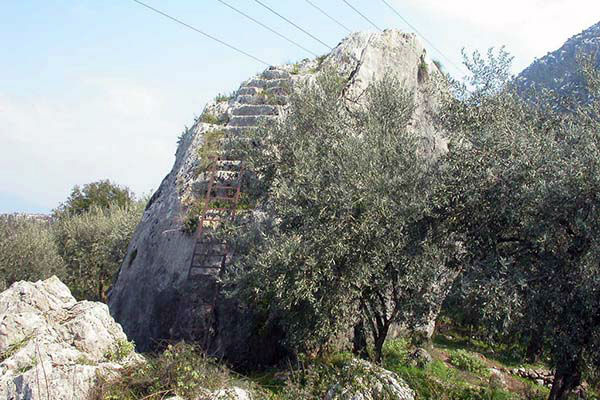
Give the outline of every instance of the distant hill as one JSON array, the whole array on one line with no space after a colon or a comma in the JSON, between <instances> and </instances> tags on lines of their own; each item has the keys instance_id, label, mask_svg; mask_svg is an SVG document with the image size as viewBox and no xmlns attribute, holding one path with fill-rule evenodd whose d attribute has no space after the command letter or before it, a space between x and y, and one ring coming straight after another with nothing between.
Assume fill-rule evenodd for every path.
<instances>
[{"instance_id":1,"label":"distant hill","mask_svg":"<svg viewBox=\"0 0 600 400\"><path fill-rule=\"evenodd\" d=\"M577 60L578 55L595 55L596 66L600 67L600 22L572 37L560 48L535 61L516 77L518 91L525 94L529 88L542 88L549 89L562 96L574 96L581 100L589 100L589 93L585 87L583 77L580 71Z\"/></svg>"},{"instance_id":2,"label":"distant hill","mask_svg":"<svg viewBox=\"0 0 600 400\"><path fill-rule=\"evenodd\" d=\"M39 222L49 223L53 221L53 217L51 215L39 213L7 213L1 214L0 212L0 220L7 220L7 221L23 219L24 220L29 220Z\"/></svg>"}]
</instances>

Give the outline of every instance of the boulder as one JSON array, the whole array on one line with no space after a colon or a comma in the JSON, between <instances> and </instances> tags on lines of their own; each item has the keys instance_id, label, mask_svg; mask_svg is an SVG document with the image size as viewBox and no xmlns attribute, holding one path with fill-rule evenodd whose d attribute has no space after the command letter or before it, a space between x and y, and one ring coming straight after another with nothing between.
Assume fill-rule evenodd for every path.
<instances>
[{"instance_id":1,"label":"boulder","mask_svg":"<svg viewBox=\"0 0 600 400\"><path fill-rule=\"evenodd\" d=\"M8 289L0 294L0 398L15 400L34 400L38 399L69 400L87 399L88 393L95 382L97 372L116 371L126 363L140 360L141 356L135 354L122 329L111 317L105 304L85 301L77 302L68 289L58 278L53 277L46 280L33 283L23 281L15 283Z\"/></svg>"},{"instance_id":2,"label":"boulder","mask_svg":"<svg viewBox=\"0 0 600 400\"><path fill-rule=\"evenodd\" d=\"M363 360L358 360L354 359L346 367L343 375L348 378L344 382L340 382L333 386L327 393L325 399L328 400L415 400L415 392L396 374Z\"/></svg>"}]
</instances>

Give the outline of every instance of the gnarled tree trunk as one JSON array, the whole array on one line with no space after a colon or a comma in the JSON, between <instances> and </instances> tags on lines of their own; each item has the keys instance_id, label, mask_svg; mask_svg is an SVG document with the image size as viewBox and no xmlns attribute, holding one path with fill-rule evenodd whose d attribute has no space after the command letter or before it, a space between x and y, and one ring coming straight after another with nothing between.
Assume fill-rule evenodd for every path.
<instances>
[{"instance_id":1,"label":"gnarled tree trunk","mask_svg":"<svg viewBox=\"0 0 600 400\"><path fill-rule=\"evenodd\" d=\"M554 376L554 381L548 400L566 400L571 391L581 384L581 373L576 362L565 364L558 366Z\"/></svg>"}]
</instances>

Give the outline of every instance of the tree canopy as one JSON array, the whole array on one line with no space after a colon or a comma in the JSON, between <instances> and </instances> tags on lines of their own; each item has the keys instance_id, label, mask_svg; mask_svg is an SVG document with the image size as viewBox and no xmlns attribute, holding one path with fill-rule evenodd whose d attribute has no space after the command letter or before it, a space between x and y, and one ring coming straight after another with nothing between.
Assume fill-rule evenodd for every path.
<instances>
[{"instance_id":1,"label":"tree canopy","mask_svg":"<svg viewBox=\"0 0 600 400\"><path fill-rule=\"evenodd\" d=\"M57 208L54 212L57 217L65 214L72 215L79 215L88 211L93 207L105 209L115 206L125 207L130 205L134 200L134 194L126 187L120 186L107 180L102 180L86 184L81 187L78 185L74 186L68 199Z\"/></svg>"},{"instance_id":2,"label":"tree canopy","mask_svg":"<svg viewBox=\"0 0 600 400\"><path fill-rule=\"evenodd\" d=\"M329 71L293 95L288 118L271 128L260 129L245 144L243 157L255 178L249 189L257 198L257 208L271 218L248 221L237 234L238 274L235 278L238 292L243 292L252 304L262 307L285 328L287 344L296 350L310 352L322 350L354 328L358 337L364 336L363 340L355 340L356 350L364 353L367 339L372 342L376 360L381 356L381 347L391 327L396 323L412 328L425 325L436 315L446 292L457 272L457 265L447 262L446 253L437 249L447 244L433 227L431 216L431 187L436 177L437 164L424 144L424 139L406 128L414 110L413 97L392 74L370 86L364 96L364 107L352 108L344 97L344 81Z\"/></svg>"},{"instance_id":3,"label":"tree canopy","mask_svg":"<svg viewBox=\"0 0 600 400\"><path fill-rule=\"evenodd\" d=\"M538 93L535 103L523 100L512 90L509 80L510 57L502 51L485 59L476 55L468 64L475 75L468 83L455 85L456 95L449 98L442 118L445 128L452 133L450 151L443 159L447 169L443 175L444 182L437 187L436 203L447 229L462 238L467 255L463 280L466 298L477 301L488 327L501 331L519 331L542 342L556 371L550 399L565 399L569 391L580 384L583 372L600 362L600 206L600 122L597 112L600 104L577 105L565 111L550 93ZM597 75L590 75L590 84L597 80Z\"/></svg>"}]
</instances>

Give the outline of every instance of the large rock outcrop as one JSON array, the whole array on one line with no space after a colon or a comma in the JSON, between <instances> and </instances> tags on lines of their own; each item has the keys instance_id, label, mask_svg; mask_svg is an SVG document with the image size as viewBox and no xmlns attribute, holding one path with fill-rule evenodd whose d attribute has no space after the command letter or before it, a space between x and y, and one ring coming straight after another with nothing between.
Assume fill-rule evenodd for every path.
<instances>
[{"instance_id":1,"label":"large rock outcrop","mask_svg":"<svg viewBox=\"0 0 600 400\"><path fill-rule=\"evenodd\" d=\"M123 364L140 360L141 356L135 354L122 329L111 317L105 304L85 301L77 302L68 289L57 277L33 283L23 281L15 283L8 289L0 294L0 398L14 400L87 400L89 391L96 381L96 374L118 370Z\"/></svg>"},{"instance_id":2,"label":"large rock outcrop","mask_svg":"<svg viewBox=\"0 0 600 400\"><path fill-rule=\"evenodd\" d=\"M230 135L239 135L265 121L284 117L289 94L324 68L334 68L347 80L346 97L359 105L361 94L370 83L389 73L396 74L415 95L416 111L410 126L430 141L432 152L446 145L435 132L430 114L437 107L433 87L441 73L428 57L424 48L414 35L391 30L380 33L354 33L344 40L327 56L314 60L306 60L298 64L272 67L243 83L231 99L209 104L200 119L181 137L173 167L151 199L129 247L128 252L109 297L110 312L141 350L149 350L162 339L191 339L204 343L209 353L225 357L235 363L241 363L250 358L256 363L269 362L279 355L275 338L266 343L251 335L257 323L252 314L241 309L234 300L222 298L219 293L219 280L212 273L189 269L193 264L195 237L183 232L182 227L187 211L206 186L207 175L197 173L201 162L199 152L209 132L221 130Z\"/></svg>"}]
</instances>

